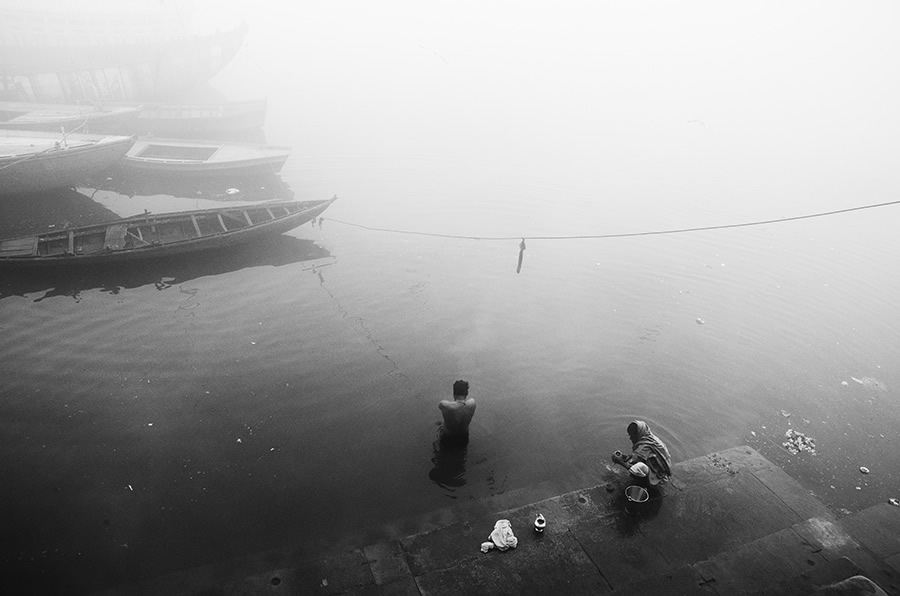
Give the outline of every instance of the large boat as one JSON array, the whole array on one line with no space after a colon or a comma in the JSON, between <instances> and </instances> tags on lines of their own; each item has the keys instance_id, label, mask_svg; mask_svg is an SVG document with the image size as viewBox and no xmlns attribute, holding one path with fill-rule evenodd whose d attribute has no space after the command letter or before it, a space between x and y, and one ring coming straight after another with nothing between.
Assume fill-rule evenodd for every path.
<instances>
[{"instance_id":1,"label":"large boat","mask_svg":"<svg viewBox=\"0 0 900 596\"><path fill-rule=\"evenodd\" d=\"M76 134L68 135L48 132L0 130L0 195L28 194L56 188L70 187L93 176L122 160L135 141L135 137Z\"/></svg>"},{"instance_id":2,"label":"large boat","mask_svg":"<svg viewBox=\"0 0 900 596\"><path fill-rule=\"evenodd\" d=\"M66 131L88 133L121 133L133 129L137 120L141 113L141 107L110 107L83 105L55 104L36 104L21 102L0 102L0 128L14 130Z\"/></svg>"},{"instance_id":3,"label":"large boat","mask_svg":"<svg viewBox=\"0 0 900 596\"><path fill-rule=\"evenodd\" d=\"M264 125L267 108L267 99L250 100L209 103L163 103L145 104L140 106L140 114L133 124L137 133L164 136L199 138L218 138L224 134L257 130Z\"/></svg>"},{"instance_id":4,"label":"large boat","mask_svg":"<svg viewBox=\"0 0 900 596\"><path fill-rule=\"evenodd\" d=\"M209 79L231 60L243 44L247 29L246 24L223 23L223 27L214 31L202 31L188 20L191 6L185 1L133 0L82 0L66 3L48 0L4 0L0 5L0 100L68 104L122 101L171 101Z\"/></svg>"},{"instance_id":5,"label":"large boat","mask_svg":"<svg viewBox=\"0 0 900 596\"><path fill-rule=\"evenodd\" d=\"M65 229L24 237L0 240L0 266L8 265L31 266L114 263L157 258L218 249L253 241L265 236L281 234L313 220L320 216L338 197L326 200L310 201L276 201L237 206L160 214L144 214L111 222Z\"/></svg>"},{"instance_id":6,"label":"large boat","mask_svg":"<svg viewBox=\"0 0 900 596\"><path fill-rule=\"evenodd\" d=\"M120 164L125 169L149 172L161 172L173 174L189 174L193 175L231 173L276 172L280 170L290 154L291 147L249 143L200 140L144 138L139 137Z\"/></svg>"}]
</instances>

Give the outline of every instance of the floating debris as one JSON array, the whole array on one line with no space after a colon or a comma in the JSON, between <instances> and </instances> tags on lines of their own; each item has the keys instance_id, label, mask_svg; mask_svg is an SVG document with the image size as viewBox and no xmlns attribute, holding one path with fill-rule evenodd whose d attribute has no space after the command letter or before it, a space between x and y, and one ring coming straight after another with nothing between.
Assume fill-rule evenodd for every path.
<instances>
[{"instance_id":1,"label":"floating debris","mask_svg":"<svg viewBox=\"0 0 900 596\"><path fill-rule=\"evenodd\" d=\"M860 472L864 474L869 474L869 472L870 472L868 468L864 466L861 466L859 469Z\"/></svg>"},{"instance_id":2,"label":"floating debris","mask_svg":"<svg viewBox=\"0 0 900 596\"><path fill-rule=\"evenodd\" d=\"M696 321L696 323L701 325L705 324L705 321L701 318L697 318Z\"/></svg>"},{"instance_id":3,"label":"floating debris","mask_svg":"<svg viewBox=\"0 0 900 596\"><path fill-rule=\"evenodd\" d=\"M784 435L789 439L783 442L783 446L786 450L795 455L803 451L805 451L811 454L816 454L816 449L815 440L798 431L789 428Z\"/></svg>"},{"instance_id":4,"label":"floating debris","mask_svg":"<svg viewBox=\"0 0 900 596\"><path fill-rule=\"evenodd\" d=\"M891 498L887 501L892 505L896 506L900 506L900 500L899 500L895 498Z\"/></svg>"},{"instance_id":5,"label":"floating debris","mask_svg":"<svg viewBox=\"0 0 900 596\"><path fill-rule=\"evenodd\" d=\"M855 382L862 385L868 389L880 391L887 391L886 385L877 379L873 377L867 377L857 378L851 376L851 379Z\"/></svg>"},{"instance_id":6,"label":"floating debris","mask_svg":"<svg viewBox=\"0 0 900 596\"><path fill-rule=\"evenodd\" d=\"M847 381L843 381L842 380L841 385L845 387L849 385Z\"/></svg>"},{"instance_id":7,"label":"floating debris","mask_svg":"<svg viewBox=\"0 0 900 596\"><path fill-rule=\"evenodd\" d=\"M791 413L783 409L781 410L780 411L781 415L786 418L791 416Z\"/></svg>"}]
</instances>

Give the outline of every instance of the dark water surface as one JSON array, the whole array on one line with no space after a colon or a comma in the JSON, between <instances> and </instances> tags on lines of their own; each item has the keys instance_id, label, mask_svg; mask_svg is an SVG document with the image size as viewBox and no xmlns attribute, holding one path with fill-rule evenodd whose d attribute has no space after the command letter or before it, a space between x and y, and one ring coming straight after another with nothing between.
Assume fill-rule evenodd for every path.
<instances>
[{"instance_id":1,"label":"dark water surface","mask_svg":"<svg viewBox=\"0 0 900 596\"><path fill-rule=\"evenodd\" d=\"M355 4L352 12L316 3L294 15L254 12L247 47L212 84L230 99L268 96L267 142L294 146L280 179L299 200L339 197L321 227L308 225L262 245L201 258L119 269L2 275L0 287L0 441L2 570L39 593L63 585L82 593L269 550L290 549L304 558L416 531L425 523L464 517L468 506L517 505L604 481L610 451L628 446L624 428L634 416L648 421L679 461L743 443L757 447L837 511L853 511L899 496L900 280L896 206L782 223L690 233L595 239L569 237L680 229L782 218L897 200L900 155L897 84L867 65L898 53L889 24L860 15L788 14L774 4L733 17L707 9L683 15L662 5L603 15L490 11L384 13ZM85 188L58 198L61 206L0 205L5 228L40 220L73 221L72 204L96 217L217 205L222 191L167 186L161 193ZM468 451L459 457L433 452L438 406L458 377L469 380L478 405ZM815 439L816 453L791 454L783 445L790 428ZM768 9L791 21L790 27L775 26ZM516 270L520 238L527 238L520 274Z\"/></svg>"}]
</instances>

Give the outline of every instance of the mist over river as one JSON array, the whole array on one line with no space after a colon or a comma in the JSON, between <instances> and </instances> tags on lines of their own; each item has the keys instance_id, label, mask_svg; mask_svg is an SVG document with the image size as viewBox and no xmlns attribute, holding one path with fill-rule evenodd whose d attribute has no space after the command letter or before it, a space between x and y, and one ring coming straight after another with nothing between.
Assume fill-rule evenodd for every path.
<instances>
[{"instance_id":1,"label":"mist over river","mask_svg":"<svg viewBox=\"0 0 900 596\"><path fill-rule=\"evenodd\" d=\"M61 584L83 593L267 551L291 550L298 559L365 545L465 516L473 507L512 507L606 481L612 450L629 448L625 427L634 417L647 421L678 462L744 443L758 449L841 515L899 496L900 348L900 204L900 80L895 76L900 8L891 2L716 3L317 2L261 2L219 6L217 17L245 18L250 27L244 48L209 85L225 99L268 98L265 142L294 148L279 178L300 201L339 196L319 225L306 225L270 242L199 259L57 275L0 273L0 474L3 478L0 569L35 593L53 593ZM467 379L478 405L466 454L450 458L434 451L440 400L450 398L454 380ZM97 205L118 215L219 204L190 187L170 195L134 196L84 187L58 200ZM0 219L55 218L52 200L37 214L0 204ZM814 439L815 451L792 452L788 431Z\"/></svg>"}]
</instances>

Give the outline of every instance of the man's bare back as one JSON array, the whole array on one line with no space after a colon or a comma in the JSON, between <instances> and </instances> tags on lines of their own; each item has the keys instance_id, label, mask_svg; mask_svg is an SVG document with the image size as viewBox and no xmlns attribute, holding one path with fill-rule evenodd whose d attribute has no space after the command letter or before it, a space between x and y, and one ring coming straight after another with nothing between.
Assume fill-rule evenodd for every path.
<instances>
[{"instance_id":1,"label":"man's bare back","mask_svg":"<svg viewBox=\"0 0 900 596\"><path fill-rule=\"evenodd\" d=\"M464 437L468 435L469 426L474 414L476 407L474 398L468 397L469 386L468 382L460 380L455 382L453 388L453 400L443 400L438 404L443 417L442 434L457 437Z\"/></svg>"},{"instance_id":2,"label":"man's bare back","mask_svg":"<svg viewBox=\"0 0 900 596\"><path fill-rule=\"evenodd\" d=\"M474 414L476 408L476 404L474 398L461 396L455 396L455 400L442 400L439 405L443 418L443 433L456 436L468 434L469 426Z\"/></svg>"}]
</instances>

